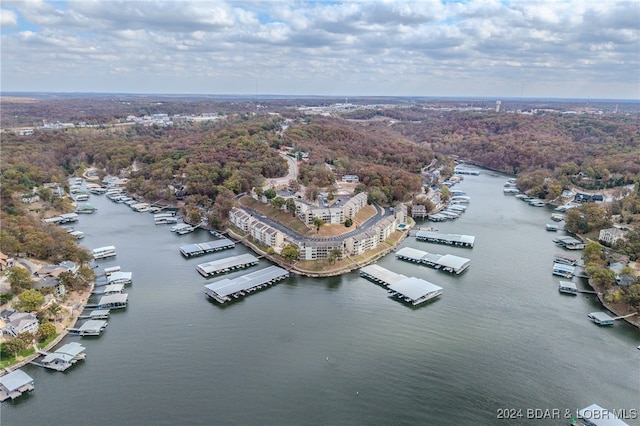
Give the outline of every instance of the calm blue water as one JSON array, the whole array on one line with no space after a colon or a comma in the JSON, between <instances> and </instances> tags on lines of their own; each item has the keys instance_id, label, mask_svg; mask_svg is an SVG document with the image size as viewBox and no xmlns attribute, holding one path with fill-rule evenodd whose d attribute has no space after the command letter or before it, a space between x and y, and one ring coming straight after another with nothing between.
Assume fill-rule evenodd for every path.
<instances>
[{"instance_id":1,"label":"calm blue water","mask_svg":"<svg viewBox=\"0 0 640 426\"><path fill-rule=\"evenodd\" d=\"M530 206L501 192L505 178L485 174L467 177L457 187L472 197L468 210L458 221L432 224L444 232L476 235L476 245L472 250L418 242L411 236L402 244L431 252L455 254L473 259L470 269L459 277L387 257L377 263L396 272L426 279L445 288L439 300L415 309L388 298L386 290L358 276L357 271L340 277L321 279L294 277L225 307L207 300L202 287L209 282L195 271L196 264L248 251L240 245L234 250L187 260L179 254L179 246L213 239L204 231L177 237L164 225L154 226L152 214L136 212L95 195L89 201L100 209L97 214L82 216L74 228L86 232L81 244L91 248L115 244L118 258L98 262L101 268L117 265L134 273L127 311L113 313L108 328L101 338L83 339L88 358L63 374L29 366L24 369L35 379L36 389L31 395L1 406L2 425L46 425L355 424L501 425L524 424L568 424L565 419L528 420L526 409L557 409L574 411L594 403L610 409L638 409L640 394L640 332L622 322L606 329L588 321L587 313L602 310L594 296L567 296L557 293L557 278L551 275L552 257L558 250L552 240L557 234L544 230L551 211ZM522 409L522 419L497 420L497 409Z\"/></svg>"}]
</instances>

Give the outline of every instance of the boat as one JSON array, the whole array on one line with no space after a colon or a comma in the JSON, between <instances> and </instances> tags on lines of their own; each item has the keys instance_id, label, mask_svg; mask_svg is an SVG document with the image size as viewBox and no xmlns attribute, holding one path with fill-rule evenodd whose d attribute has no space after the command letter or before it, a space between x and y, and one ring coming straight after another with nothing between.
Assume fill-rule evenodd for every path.
<instances>
[{"instance_id":1,"label":"boat","mask_svg":"<svg viewBox=\"0 0 640 426\"><path fill-rule=\"evenodd\" d=\"M546 230L549 231L554 232L558 231L559 227L558 225L554 224L546 224Z\"/></svg>"}]
</instances>

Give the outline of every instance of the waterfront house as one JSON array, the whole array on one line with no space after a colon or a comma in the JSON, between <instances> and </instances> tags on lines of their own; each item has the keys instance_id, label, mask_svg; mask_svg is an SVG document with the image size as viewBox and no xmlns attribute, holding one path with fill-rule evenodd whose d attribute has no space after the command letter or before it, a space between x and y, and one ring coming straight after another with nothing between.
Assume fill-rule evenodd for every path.
<instances>
[{"instance_id":1,"label":"waterfront house","mask_svg":"<svg viewBox=\"0 0 640 426\"><path fill-rule=\"evenodd\" d=\"M8 321L3 330L4 333L8 334L13 337L17 337L19 334L28 332L33 333L37 333L39 327L39 323L35 315L31 313L15 312L9 316Z\"/></svg>"},{"instance_id":2,"label":"waterfront house","mask_svg":"<svg viewBox=\"0 0 640 426\"><path fill-rule=\"evenodd\" d=\"M37 290L42 290L46 288L53 288L53 294L57 297L63 297L67 294L65 286L59 280L56 276L46 276L41 278L33 284L33 288Z\"/></svg>"},{"instance_id":3,"label":"waterfront house","mask_svg":"<svg viewBox=\"0 0 640 426\"><path fill-rule=\"evenodd\" d=\"M608 228L600 230L598 240L602 243L609 245L615 244L616 242L625 238L625 233L623 230L613 227L615 228Z\"/></svg>"},{"instance_id":4,"label":"waterfront house","mask_svg":"<svg viewBox=\"0 0 640 426\"><path fill-rule=\"evenodd\" d=\"M29 375L22 370L18 369L0 377L0 401L4 401L8 399L14 399L20 396L24 393L34 389L33 380Z\"/></svg>"}]
</instances>

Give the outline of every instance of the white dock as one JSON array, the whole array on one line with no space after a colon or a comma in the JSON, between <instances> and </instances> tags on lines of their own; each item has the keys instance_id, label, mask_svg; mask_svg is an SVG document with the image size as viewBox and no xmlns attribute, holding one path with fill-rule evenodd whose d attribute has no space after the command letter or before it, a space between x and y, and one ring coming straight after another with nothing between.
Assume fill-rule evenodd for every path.
<instances>
[{"instance_id":1,"label":"white dock","mask_svg":"<svg viewBox=\"0 0 640 426\"><path fill-rule=\"evenodd\" d=\"M286 270L277 266L271 266L234 279L223 279L205 286L205 294L220 303L225 303L235 298L236 299L253 291L267 287L289 277L289 272Z\"/></svg>"},{"instance_id":2,"label":"white dock","mask_svg":"<svg viewBox=\"0 0 640 426\"><path fill-rule=\"evenodd\" d=\"M76 334L82 336L99 336L106 328L109 323L105 320L88 320L82 324L79 328L72 328L68 329L69 333Z\"/></svg>"},{"instance_id":3,"label":"white dock","mask_svg":"<svg viewBox=\"0 0 640 426\"><path fill-rule=\"evenodd\" d=\"M446 244L455 246L468 247L473 248L475 241L475 236L454 234L445 234L436 232L428 231L423 231L421 230L416 233L416 240L423 241L441 244Z\"/></svg>"},{"instance_id":4,"label":"white dock","mask_svg":"<svg viewBox=\"0 0 640 426\"><path fill-rule=\"evenodd\" d=\"M442 288L434 284L416 277L407 277L401 274L398 274L377 265L373 264L364 267L360 269L360 275L384 286L389 288L391 292L391 296L404 301L413 305L418 305L442 295Z\"/></svg>"},{"instance_id":5,"label":"white dock","mask_svg":"<svg viewBox=\"0 0 640 426\"><path fill-rule=\"evenodd\" d=\"M460 274L466 270L470 265L470 259L448 254L444 255L431 253L409 247L404 247L396 252L396 258L407 261L429 266L436 269L456 274Z\"/></svg>"},{"instance_id":6,"label":"white dock","mask_svg":"<svg viewBox=\"0 0 640 426\"><path fill-rule=\"evenodd\" d=\"M203 277L210 277L219 274L230 272L239 269L248 268L248 267L257 265L259 261L256 257L250 254L241 254L243 255L228 257L197 265L197 270Z\"/></svg>"}]
</instances>

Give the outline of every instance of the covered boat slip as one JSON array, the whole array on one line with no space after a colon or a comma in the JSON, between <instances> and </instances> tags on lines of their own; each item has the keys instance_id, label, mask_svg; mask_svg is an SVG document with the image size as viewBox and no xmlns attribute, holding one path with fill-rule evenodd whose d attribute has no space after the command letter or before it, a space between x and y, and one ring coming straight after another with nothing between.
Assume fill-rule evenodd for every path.
<instances>
[{"instance_id":1,"label":"covered boat slip","mask_svg":"<svg viewBox=\"0 0 640 426\"><path fill-rule=\"evenodd\" d=\"M22 370L18 369L0 377L0 401L4 401L8 399L14 399L20 396L25 392L34 390L33 380L29 375Z\"/></svg>"},{"instance_id":2,"label":"covered boat slip","mask_svg":"<svg viewBox=\"0 0 640 426\"><path fill-rule=\"evenodd\" d=\"M206 278L215 275L232 271L237 269L241 269L256 265L258 264L259 260L254 256L250 254L243 254L241 255L228 257L197 265L197 271Z\"/></svg>"},{"instance_id":3,"label":"covered boat slip","mask_svg":"<svg viewBox=\"0 0 640 426\"><path fill-rule=\"evenodd\" d=\"M414 277L407 277L401 274L398 274L377 265L373 264L364 267L360 269L360 275L373 281L389 288L393 295L397 298L413 305L418 305L436 297L442 294L442 288L434 284L422 279Z\"/></svg>"},{"instance_id":4,"label":"covered boat slip","mask_svg":"<svg viewBox=\"0 0 640 426\"><path fill-rule=\"evenodd\" d=\"M587 247L585 243L575 238L566 236L568 237L558 237L553 240L558 246L571 250L581 250Z\"/></svg>"},{"instance_id":5,"label":"covered boat slip","mask_svg":"<svg viewBox=\"0 0 640 426\"><path fill-rule=\"evenodd\" d=\"M234 248L236 243L226 238L218 240L207 242L182 246L180 247L180 251L184 257L189 257L198 256L214 252Z\"/></svg>"},{"instance_id":6,"label":"covered boat slip","mask_svg":"<svg viewBox=\"0 0 640 426\"><path fill-rule=\"evenodd\" d=\"M76 334L82 336L98 336L102 333L109 323L105 320L98 320L90 319L82 324L79 328L70 328L67 330L71 333Z\"/></svg>"},{"instance_id":7,"label":"covered boat slip","mask_svg":"<svg viewBox=\"0 0 640 426\"><path fill-rule=\"evenodd\" d=\"M100 247L92 250L92 252L94 259L100 259L109 257L116 256L116 250L115 246L107 246L103 247Z\"/></svg>"},{"instance_id":8,"label":"covered boat slip","mask_svg":"<svg viewBox=\"0 0 640 426\"><path fill-rule=\"evenodd\" d=\"M614 318L610 317L610 316L603 312L593 312L589 314L588 313L588 317L593 320L595 324L602 325L613 325L614 321Z\"/></svg>"},{"instance_id":9,"label":"covered boat slip","mask_svg":"<svg viewBox=\"0 0 640 426\"><path fill-rule=\"evenodd\" d=\"M578 293L579 292L575 283L568 281L559 281L559 288L558 286L559 292L560 292L573 295L577 295Z\"/></svg>"},{"instance_id":10,"label":"covered boat slip","mask_svg":"<svg viewBox=\"0 0 640 426\"><path fill-rule=\"evenodd\" d=\"M565 264L558 263L554 263L553 265L553 269L552 274L568 278L572 278L575 274L575 266L573 266Z\"/></svg>"},{"instance_id":11,"label":"covered boat slip","mask_svg":"<svg viewBox=\"0 0 640 426\"><path fill-rule=\"evenodd\" d=\"M220 303L224 303L238 297L243 296L247 293L263 287L268 286L289 277L289 272L286 270L277 266L271 266L237 278L226 278L211 284L205 285L205 293L210 297Z\"/></svg>"},{"instance_id":12,"label":"covered boat slip","mask_svg":"<svg viewBox=\"0 0 640 426\"><path fill-rule=\"evenodd\" d=\"M100 287L95 290L94 290L93 294L104 295L122 293L124 289L125 285L126 284L119 283L121 284L110 284L103 287Z\"/></svg>"},{"instance_id":13,"label":"covered boat slip","mask_svg":"<svg viewBox=\"0 0 640 426\"><path fill-rule=\"evenodd\" d=\"M444 255L430 253L409 247L405 247L396 252L396 257L399 259L426 265L443 271L459 274L466 270L470 265L470 259L448 254Z\"/></svg>"},{"instance_id":14,"label":"covered boat slip","mask_svg":"<svg viewBox=\"0 0 640 426\"><path fill-rule=\"evenodd\" d=\"M97 304L86 305L87 308L96 308L101 310L126 308L128 303L128 293L116 293L102 296Z\"/></svg>"},{"instance_id":15,"label":"covered boat slip","mask_svg":"<svg viewBox=\"0 0 640 426\"><path fill-rule=\"evenodd\" d=\"M109 285L118 284L128 285L132 284L132 272L117 271L112 273L108 276L107 281Z\"/></svg>"},{"instance_id":16,"label":"covered boat slip","mask_svg":"<svg viewBox=\"0 0 640 426\"><path fill-rule=\"evenodd\" d=\"M85 359L86 355L84 352L86 348L78 342L71 342L61 347L54 352L45 354L45 356L38 365L58 371L63 371L67 369L77 362L77 361Z\"/></svg>"},{"instance_id":17,"label":"covered boat slip","mask_svg":"<svg viewBox=\"0 0 640 426\"><path fill-rule=\"evenodd\" d=\"M577 265L579 260L577 257L572 256L558 253L554 255L554 257L553 262L556 263L570 265Z\"/></svg>"},{"instance_id":18,"label":"covered boat slip","mask_svg":"<svg viewBox=\"0 0 640 426\"><path fill-rule=\"evenodd\" d=\"M445 234L432 231L425 231L421 230L416 232L416 239L420 241L424 241L442 244L446 244L465 247L473 247L475 242L475 236L452 234Z\"/></svg>"}]
</instances>

